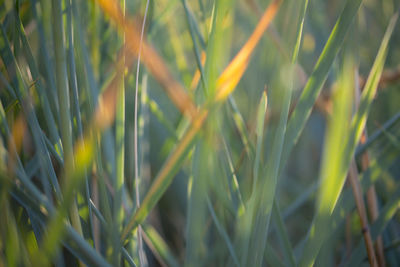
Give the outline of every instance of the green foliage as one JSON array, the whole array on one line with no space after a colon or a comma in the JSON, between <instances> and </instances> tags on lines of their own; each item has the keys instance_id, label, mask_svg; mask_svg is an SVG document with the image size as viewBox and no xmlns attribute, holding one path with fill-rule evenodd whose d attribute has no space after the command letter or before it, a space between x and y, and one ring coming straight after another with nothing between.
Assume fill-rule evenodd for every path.
<instances>
[{"instance_id":1,"label":"green foliage","mask_svg":"<svg viewBox=\"0 0 400 267\"><path fill-rule=\"evenodd\" d=\"M400 191L399 173L400 153L399 77L400 39L397 21L399 0L376 0L298 1L294 0L246 1L143 1L98 0L90 1L62 0L2 0L0 4L0 171L0 266L218 266L358 266L368 261L366 232L382 244L374 249L380 264L384 260L388 266L400 266L398 239ZM361 228L353 189L345 184L352 159L357 163L357 173L369 215L369 228ZM377 191L373 200L367 191L372 188Z\"/></svg>"}]
</instances>

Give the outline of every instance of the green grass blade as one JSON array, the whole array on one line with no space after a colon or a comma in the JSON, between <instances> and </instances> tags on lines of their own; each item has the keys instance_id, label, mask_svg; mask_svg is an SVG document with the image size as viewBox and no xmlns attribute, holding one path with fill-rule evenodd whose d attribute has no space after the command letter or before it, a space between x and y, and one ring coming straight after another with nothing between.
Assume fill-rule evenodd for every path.
<instances>
[{"instance_id":1,"label":"green grass blade","mask_svg":"<svg viewBox=\"0 0 400 267\"><path fill-rule=\"evenodd\" d=\"M215 2L213 12L212 20L212 24L209 35L207 44L206 55L206 59L204 68L205 80L207 83L206 88L204 88L204 93L208 100L213 99L215 93L216 83L218 77L220 73L221 64L224 63L224 58L229 50L227 47L224 47L224 38L226 38L228 27L224 27L224 21L228 15L231 10L232 1L228 0L223 0Z\"/></svg>"},{"instance_id":2,"label":"green grass blade","mask_svg":"<svg viewBox=\"0 0 400 267\"><path fill-rule=\"evenodd\" d=\"M43 13L41 19L39 19L37 7L39 5L36 0L32 0L32 11L33 15L37 22L37 26L39 35L40 45L40 52L43 58L43 62L45 66L46 76L46 80L48 84L47 91L49 95L49 99L53 112L59 114L58 109L58 98L57 94L54 69L54 65L50 58L48 50L48 44L46 44L45 30L42 23L46 21L45 17L48 12L48 9L41 10ZM59 121L59 115L56 116ZM47 27L51 27L48 24Z\"/></svg>"},{"instance_id":3,"label":"green grass blade","mask_svg":"<svg viewBox=\"0 0 400 267\"><path fill-rule=\"evenodd\" d=\"M63 19L62 13L61 0L52 0L53 24L53 33L55 49L56 66L56 83L58 92L58 96L60 116L60 123L59 127L61 132L61 138L66 172L71 166L73 169L74 163L72 133L70 109L70 102L67 73L66 64L66 53L64 43L64 28L62 19ZM72 224L77 231L82 235L82 230L76 200L74 200L74 204L71 207L71 220ZM65 181L65 183L69 183L69 181Z\"/></svg>"},{"instance_id":4,"label":"green grass blade","mask_svg":"<svg viewBox=\"0 0 400 267\"><path fill-rule=\"evenodd\" d=\"M1 30L0 39L1 43L0 50L0 54L4 63L8 66L7 71L10 77L13 77L11 84L15 91L19 103L27 103L21 106L26 118L36 147L44 157L40 157L40 163L42 175L41 176L41 181L47 196L50 200L50 187L45 177L50 177L50 180L57 197L60 199L60 190L57 178L48 153L45 147L45 143L43 139L42 132L35 111L33 104L28 97L26 102L25 98L30 94L25 83L22 79L20 69L12 52L3 25L1 25Z\"/></svg>"},{"instance_id":5,"label":"green grass blade","mask_svg":"<svg viewBox=\"0 0 400 267\"><path fill-rule=\"evenodd\" d=\"M273 208L273 212L272 217L275 224L277 228L277 233L279 238L280 238L283 248L283 253L286 266L296 266L296 260L293 251L286 229L278 204L274 200Z\"/></svg>"},{"instance_id":6,"label":"green grass blade","mask_svg":"<svg viewBox=\"0 0 400 267\"><path fill-rule=\"evenodd\" d=\"M126 125L125 104L126 99L125 94L125 73L117 73L119 81L118 84L119 87L118 92L115 119L115 165L116 171L114 181L113 218L114 227L113 258L114 265L119 265L118 255L120 243L120 232L123 228L124 211L122 205L124 189L125 171L125 129ZM117 64L125 65L125 55ZM123 35L123 46L125 46L125 35ZM123 1L123 9L125 9L125 1ZM137 159L137 153L133 155ZM139 168L136 164L135 160L135 168ZM135 121L137 121L137 117L135 117ZM120 68L125 70L125 67Z\"/></svg>"},{"instance_id":7,"label":"green grass blade","mask_svg":"<svg viewBox=\"0 0 400 267\"><path fill-rule=\"evenodd\" d=\"M284 220L285 220L296 211L296 210L307 202L317 190L319 186L319 182L314 182L313 184L309 185L309 186L306 191L305 191L299 196L284 210L282 215Z\"/></svg>"},{"instance_id":8,"label":"green grass blade","mask_svg":"<svg viewBox=\"0 0 400 267\"><path fill-rule=\"evenodd\" d=\"M0 208L2 211L2 215L0 219L0 223L1 239L3 244L6 244L3 249L2 256L0 259L0 264L7 266L14 266L30 264L27 258L26 247L23 242L23 237L21 232L19 232L17 226L18 226L16 218L14 213L10 204L8 191L9 191L10 184L5 169L5 163L0 168L0 183L1 187L0 196ZM0 148L4 150L4 147Z\"/></svg>"},{"instance_id":9,"label":"green grass blade","mask_svg":"<svg viewBox=\"0 0 400 267\"><path fill-rule=\"evenodd\" d=\"M267 108L267 95L266 91L264 91L260 101L257 114L256 125L256 140L255 149L256 147L253 169L253 192L255 193L257 189L259 176L260 158L262 151L264 135L264 126Z\"/></svg>"},{"instance_id":10,"label":"green grass blade","mask_svg":"<svg viewBox=\"0 0 400 267\"><path fill-rule=\"evenodd\" d=\"M89 204L93 212L100 222L102 227L106 230L104 231L108 231L110 230L110 226L109 228L105 219L99 210L97 209L92 200L91 199ZM130 265L131 266L136 266L136 265L132 258L124 247L123 246L121 250L122 255L125 259Z\"/></svg>"},{"instance_id":11,"label":"green grass blade","mask_svg":"<svg viewBox=\"0 0 400 267\"><path fill-rule=\"evenodd\" d=\"M335 206L345 180L345 176L340 172L346 152L342 146L337 146L347 138L348 132L350 126L345 124L350 116L351 97L353 76L351 75L352 71L352 64L345 62L341 80L335 93L333 114L336 114L329 119L320 174L321 184L317 198L317 205L316 212L302 256L300 259L299 266L312 266L314 263L320 249L328 234L325 228L328 223L333 210Z\"/></svg>"},{"instance_id":12,"label":"green grass blade","mask_svg":"<svg viewBox=\"0 0 400 267\"><path fill-rule=\"evenodd\" d=\"M157 252L168 265L169 266L175 267L179 267L180 265L170 249L166 243L153 227L150 225L143 225L143 229L145 234L144 238L148 238L150 240L149 241Z\"/></svg>"},{"instance_id":13,"label":"green grass blade","mask_svg":"<svg viewBox=\"0 0 400 267\"><path fill-rule=\"evenodd\" d=\"M384 131L382 131L384 135L390 144L391 144L399 150L400 150L400 142L399 138L398 138L390 133L391 132L387 132L385 129L381 129Z\"/></svg>"},{"instance_id":14,"label":"green grass blade","mask_svg":"<svg viewBox=\"0 0 400 267\"><path fill-rule=\"evenodd\" d=\"M75 204L75 191L82 185L85 180L84 177L86 168L91 163L94 151L94 144L93 140L88 140L85 144L82 143L78 149L76 154L76 165L72 172L70 171L65 179L69 179L67 184L63 188L63 201L54 213L51 214L51 218L47 226L47 231L45 237L43 238L41 250L34 252L34 264L49 264L49 260L52 260L60 246L61 242L65 236L68 229L66 226L65 221L68 213ZM74 234L78 234L82 236L82 232L74 232ZM85 241L83 246L89 246Z\"/></svg>"},{"instance_id":15,"label":"green grass blade","mask_svg":"<svg viewBox=\"0 0 400 267\"><path fill-rule=\"evenodd\" d=\"M15 99L18 97L15 94L14 90L10 85L6 78L4 76L2 72L0 72L0 78L2 85L2 87L3 85L5 89L6 88L8 93L10 94L13 99Z\"/></svg>"},{"instance_id":16,"label":"green grass blade","mask_svg":"<svg viewBox=\"0 0 400 267\"><path fill-rule=\"evenodd\" d=\"M207 202L208 208L211 214L213 220L218 230L218 231L224 240L227 246L234 263L236 266L240 266L238 258L235 251L232 243L227 233L224 228L219 221L212 205L210 200L208 196L207 197Z\"/></svg>"},{"instance_id":17,"label":"green grass blade","mask_svg":"<svg viewBox=\"0 0 400 267\"><path fill-rule=\"evenodd\" d=\"M337 135L336 141L332 141L325 151L329 151L333 155L342 155L343 159L335 159L334 156L325 155L329 160L323 162L321 174L322 181L319 200L319 206L318 211L311 229L310 236L305 246L305 251L300 262L300 266L308 266L313 264L319 249L326 238L326 234L320 231L326 223L335 206L336 202L338 198L353 154L361 136L362 130L364 129L369 108L377 89L378 84L386 57L388 43L397 19L397 13L390 22L382 42L375 61L369 76L363 93L361 97L360 105L352 121L348 138L344 136L339 136L339 129ZM334 147L345 139L346 141L345 151L340 152ZM336 123L337 127L344 127L338 125L342 122L338 121ZM341 101L347 101L348 96ZM336 114L335 119L339 116Z\"/></svg>"},{"instance_id":18,"label":"green grass blade","mask_svg":"<svg viewBox=\"0 0 400 267\"><path fill-rule=\"evenodd\" d=\"M150 98L149 95L145 95L144 103L149 107L149 109L153 115L157 118L159 122L163 124L168 131L171 136L177 141L177 137L175 132L175 128L171 122L172 121L169 121L165 115L165 114L157 103L157 102Z\"/></svg>"},{"instance_id":19,"label":"green grass blade","mask_svg":"<svg viewBox=\"0 0 400 267\"><path fill-rule=\"evenodd\" d=\"M198 131L199 131L199 125L191 125L173 151L168 158L156 177L152 185L144 199L141 206L137 211L129 220L122 233L122 240L125 240L131 232L133 230L140 224L143 222L150 211L156 204L171 183L178 169L188 152L192 147Z\"/></svg>"},{"instance_id":20,"label":"green grass blade","mask_svg":"<svg viewBox=\"0 0 400 267\"><path fill-rule=\"evenodd\" d=\"M373 241L380 235L385 228L389 221L393 218L400 207L400 189L399 186L391 196L387 203L383 207L381 211L377 220L370 226L370 230ZM361 239L352 253L350 258L348 262L344 266L348 267L353 266L359 266L362 262L366 256L365 243Z\"/></svg>"},{"instance_id":21,"label":"green grass blade","mask_svg":"<svg viewBox=\"0 0 400 267\"><path fill-rule=\"evenodd\" d=\"M397 113L391 118L387 121L378 129L372 134L369 137L365 143L359 146L356 150L355 155L357 156L361 155L375 142L383 135L385 131L388 131L393 128L400 119L400 112Z\"/></svg>"},{"instance_id":22,"label":"green grass blade","mask_svg":"<svg viewBox=\"0 0 400 267\"><path fill-rule=\"evenodd\" d=\"M376 94L380 78L382 74L383 69L386 59L388 48L388 44L391 37L397 21L398 13L396 13L390 21L385 34L382 41L377 55L369 75L365 86L361 96L359 107L352 121L352 126L350 139L348 145L347 143L349 153L347 153L347 160L350 161L349 157L352 157L354 151L361 137L361 135L365 127L369 111L373 100Z\"/></svg>"},{"instance_id":23,"label":"green grass blade","mask_svg":"<svg viewBox=\"0 0 400 267\"><path fill-rule=\"evenodd\" d=\"M84 78L87 83L84 87L86 91L88 99L89 110L91 114L94 114L95 109L98 100L99 88L94 76L93 69L90 62L89 55L85 42L85 32L83 32L82 21L81 23L82 14L79 13L77 9L78 3L76 0L72 0L72 8L74 24L74 37L76 41L75 46L77 50L77 54L76 57L80 59L79 64L84 72L83 74L85 74Z\"/></svg>"},{"instance_id":24,"label":"green grass blade","mask_svg":"<svg viewBox=\"0 0 400 267\"><path fill-rule=\"evenodd\" d=\"M200 140L196 146L193 157L193 177L191 177L191 185L188 191L188 203L187 212L186 235L185 266L197 266L200 261L206 257L206 252L207 250L205 241L206 225L206 196L208 189L208 178L212 175L209 171L212 157L210 153L212 153L206 141Z\"/></svg>"},{"instance_id":25,"label":"green grass blade","mask_svg":"<svg viewBox=\"0 0 400 267\"><path fill-rule=\"evenodd\" d=\"M49 131L50 139L53 143L58 144L59 136L57 130L56 125L46 92L44 91L44 87L34 58L31 49L27 40L23 26L20 20L19 16L16 16L16 21L18 24L17 29L22 42L23 49L25 53L29 67L30 73L31 71L33 81L35 81L35 87L37 88L39 97L40 97L42 105L43 105L44 113Z\"/></svg>"},{"instance_id":26,"label":"green grass blade","mask_svg":"<svg viewBox=\"0 0 400 267\"><path fill-rule=\"evenodd\" d=\"M80 107L79 96L78 84L77 80L74 47L73 29L72 20L72 1L70 0L68 1L69 7L67 11L66 30L66 34L68 37L68 42L67 57L69 76L69 82L72 94L72 114L74 114L73 120L76 122L76 133L77 138L82 139L84 138L83 133L82 119ZM90 223L88 226L90 235L92 239L94 238L92 217L93 219L92 209L90 203L90 192L89 179L87 173L87 169L85 169L85 204L88 209L88 217L82 218Z\"/></svg>"},{"instance_id":27,"label":"green grass blade","mask_svg":"<svg viewBox=\"0 0 400 267\"><path fill-rule=\"evenodd\" d=\"M237 106L236 102L232 96L229 96L228 99L229 105L231 112L235 125L238 130L240 134L241 140L246 150L246 152L250 158L254 157L255 151L255 149L253 145L250 141L249 134L246 127L243 117L240 112Z\"/></svg>"},{"instance_id":28,"label":"green grass blade","mask_svg":"<svg viewBox=\"0 0 400 267\"><path fill-rule=\"evenodd\" d=\"M277 184L277 180L281 155L286 128L286 124L288 116L291 96L291 88L284 88L285 92L283 98L283 105L277 130L276 130L273 144L270 156L263 170L263 177L259 184L256 186L257 190L254 194L255 203L260 203L258 208L254 208L256 218L254 224L254 228L250 240L250 251L254 254L249 256L247 265L257 266L261 266L263 258L263 253L257 253L257 249L264 251L266 244L267 235L272 208L275 196L275 189ZM288 80L293 80L290 76ZM248 216L253 216L251 212Z\"/></svg>"},{"instance_id":29,"label":"green grass blade","mask_svg":"<svg viewBox=\"0 0 400 267\"><path fill-rule=\"evenodd\" d=\"M97 266L108 267L112 266L87 243L71 226L66 226L66 242L68 242L70 248L75 250L75 251L81 255L83 261L88 265ZM84 254L84 259L83 257Z\"/></svg>"},{"instance_id":30,"label":"green grass blade","mask_svg":"<svg viewBox=\"0 0 400 267\"><path fill-rule=\"evenodd\" d=\"M245 206L243 200L242 194L241 194L237 176L235 172L236 172L235 168L234 167L229 149L225 140L226 139L222 139L223 143L225 155L229 168L228 177L232 175L232 179L229 180L229 187L231 192L232 198L237 204L237 213L240 217L245 210Z\"/></svg>"},{"instance_id":31,"label":"green grass blade","mask_svg":"<svg viewBox=\"0 0 400 267\"><path fill-rule=\"evenodd\" d=\"M24 206L30 209L30 211L35 213L35 218L40 220L43 224L47 218L43 212L43 207L47 209L48 214L53 215L56 211L53 205L37 190L35 186L29 184L32 183L23 176L26 176L22 167L19 167L16 172L19 178L24 185L28 192L22 190L16 187L13 196L17 197L17 200ZM77 251L82 256L81 260L86 263L98 266L109 266L107 262L78 234L69 226L62 222L58 229L65 229L66 240L64 241L66 246L73 250ZM41 255L41 260L46 260L52 253ZM55 250L59 246L53 246L51 250ZM71 196L71 190L69 194L65 195L67 198ZM65 213L65 209L63 209Z\"/></svg>"},{"instance_id":32,"label":"green grass blade","mask_svg":"<svg viewBox=\"0 0 400 267\"><path fill-rule=\"evenodd\" d=\"M244 258L248 259L247 265L261 266L264 254L256 252L259 250L264 251L266 244L268 230L271 214L274 204L276 205L275 194L275 190L281 162L282 151L285 140L286 129L293 87L293 77L294 69L290 69L285 77L290 83L282 82L284 91L280 117L270 155L263 171L263 179L259 185L259 192L254 191L255 195L254 198L256 203L260 203L260 205L255 211L255 219L253 232L250 238L250 253L249 257L245 254ZM306 0L303 4L300 16L300 22L298 25L296 36L296 42L294 46L291 64L296 65L298 54L302 37L304 19L308 5L308 1ZM285 251L293 265L294 259L293 252L287 238L286 227L281 223L279 226L281 236L285 241ZM246 216L253 217L252 213ZM252 188L258 188L258 184L256 186ZM257 160L257 152L256 157Z\"/></svg>"},{"instance_id":33,"label":"green grass blade","mask_svg":"<svg viewBox=\"0 0 400 267\"><path fill-rule=\"evenodd\" d=\"M200 49L196 41L195 34L195 28L199 29L197 23L194 19L190 11L186 0L182 0L189 28L190 35L192 39L193 47L197 66L200 72L202 84L205 89L207 85L207 83L205 80L205 76L203 66L201 62L201 58ZM200 34L198 34L200 41L203 45L203 49L204 47L204 40L202 39Z\"/></svg>"},{"instance_id":34,"label":"green grass blade","mask_svg":"<svg viewBox=\"0 0 400 267\"><path fill-rule=\"evenodd\" d=\"M216 226L217 230L222 237L226 244L233 260L238 263L237 257L229 238L218 219L210 200L208 196L211 188L215 188L217 200L224 198L224 192L221 188L221 184L211 177L218 177L216 169L216 152L214 152L213 145L216 141L214 138L217 128L216 124L218 119L218 113L212 112L208 121L204 126L204 138L197 143L193 156L193 175L189 184L188 192L187 229L186 253L185 258L185 266L198 266L199 262L206 258L210 250L206 242L209 230L207 223L208 216L207 207L211 214L211 218Z\"/></svg>"},{"instance_id":35,"label":"green grass blade","mask_svg":"<svg viewBox=\"0 0 400 267\"><path fill-rule=\"evenodd\" d=\"M335 58L341 47L344 39L349 28L356 15L361 4L362 0L348 0L330 35L330 36L314 68L314 69L305 86L295 109L292 114L287 127L284 146L283 149L280 169L282 169L288 158L293 147L296 143L311 113L314 104L320 92Z\"/></svg>"}]
</instances>

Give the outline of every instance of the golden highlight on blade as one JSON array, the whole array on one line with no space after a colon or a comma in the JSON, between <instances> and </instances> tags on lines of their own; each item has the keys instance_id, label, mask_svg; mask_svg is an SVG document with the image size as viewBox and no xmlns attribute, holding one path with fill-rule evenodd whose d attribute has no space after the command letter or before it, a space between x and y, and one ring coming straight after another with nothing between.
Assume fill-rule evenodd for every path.
<instances>
[{"instance_id":1,"label":"golden highlight on blade","mask_svg":"<svg viewBox=\"0 0 400 267\"><path fill-rule=\"evenodd\" d=\"M191 121L191 126L182 138L175 149L170 155L162 168L159 172L142 203L142 205L129 220L122 233L121 240L123 243L130 233L140 224L144 221L150 211L156 204L165 191L165 183L170 184L171 179L168 175L188 147L197 135L208 116L209 112L207 104L196 112ZM263 33L267 28L272 20L275 16L282 0L276 0L268 7L253 33L247 42L221 75L217 82L217 95L214 102L223 101L233 90L242 76L246 68L252 52L259 41ZM170 82L175 82L172 78Z\"/></svg>"},{"instance_id":2,"label":"golden highlight on blade","mask_svg":"<svg viewBox=\"0 0 400 267\"><path fill-rule=\"evenodd\" d=\"M175 80L163 60L158 54L152 46L145 41L142 42L142 55L141 59L143 63L164 89L172 101L181 112L191 118L193 118L197 111L197 108L180 83ZM138 54L140 39L139 31L134 21L124 17L122 12L117 2L118 1L106 0L96 0L104 11L117 25L121 29L125 32L126 40L126 44L128 48L128 52L135 58Z\"/></svg>"},{"instance_id":3,"label":"golden highlight on blade","mask_svg":"<svg viewBox=\"0 0 400 267\"><path fill-rule=\"evenodd\" d=\"M216 101L223 101L234 89L237 84L240 80L247 67L251 54L261 38L263 34L268 27L275 16L278 10L282 0L275 0L267 8L254 31L246 43L231 62L222 73L217 82L217 90Z\"/></svg>"}]
</instances>

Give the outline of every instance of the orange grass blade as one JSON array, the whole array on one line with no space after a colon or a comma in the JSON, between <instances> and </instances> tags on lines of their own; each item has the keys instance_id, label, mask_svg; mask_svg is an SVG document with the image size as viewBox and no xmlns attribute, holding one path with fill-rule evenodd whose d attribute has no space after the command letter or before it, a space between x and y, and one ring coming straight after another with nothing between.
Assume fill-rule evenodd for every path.
<instances>
[{"instance_id":1,"label":"orange grass blade","mask_svg":"<svg viewBox=\"0 0 400 267\"><path fill-rule=\"evenodd\" d=\"M217 90L216 101L223 101L233 91L237 84L240 80L243 74L246 69L251 55L262 36L265 31L271 23L277 12L282 1L283 0L274 0L268 7L265 11L257 26L252 34L246 43L241 49L235 57L222 73L217 82Z\"/></svg>"},{"instance_id":2,"label":"orange grass blade","mask_svg":"<svg viewBox=\"0 0 400 267\"><path fill-rule=\"evenodd\" d=\"M202 109L193 120L191 126L182 138L171 155L168 158L164 165L159 172L144 199L141 206L131 218L121 234L121 241L125 241L131 232L136 229L137 226L143 222L149 213L159 200L170 184L173 178L172 174L177 165L181 160L187 150L188 149L200 130L208 115L208 110Z\"/></svg>"},{"instance_id":3,"label":"orange grass blade","mask_svg":"<svg viewBox=\"0 0 400 267\"><path fill-rule=\"evenodd\" d=\"M197 113L197 109L195 105L180 83L175 80L163 60L158 54L154 48L143 40L142 45L142 54L141 59L143 63L165 90L172 101L181 112L191 118ZM103 10L117 25L121 29L125 32L126 40L128 51L132 56L136 57L138 54L140 39L140 32L135 22L124 17L117 1L113 0L97 0L97 2Z\"/></svg>"},{"instance_id":4,"label":"orange grass blade","mask_svg":"<svg viewBox=\"0 0 400 267\"><path fill-rule=\"evenodd\" d=\"M191 119L191 126L182 138L175 149L171 154L159 172L142 203L142 205L129 220L122 233L121 240L124 242L129 235L138 225L142 223L164 193L172 181L173 178L171 174L175 169L199 131L206 120L209 113L206 105ZM221 75L217 82L217 97L214 102L223 101L234 88L239 81L245 70L251 54L263 34L276 14L282 0L275 0L267 9L252 35L248 41L230 64Z\"/></svg>"}]
</instances>

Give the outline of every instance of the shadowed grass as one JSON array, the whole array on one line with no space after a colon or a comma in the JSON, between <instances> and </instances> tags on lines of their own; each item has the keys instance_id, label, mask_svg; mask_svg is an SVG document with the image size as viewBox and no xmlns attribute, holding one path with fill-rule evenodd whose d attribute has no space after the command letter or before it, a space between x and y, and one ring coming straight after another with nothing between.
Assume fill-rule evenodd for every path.
<instances>
[{"instance_id":1,"label":"shadowed grass","mask_svg":"<svg viewBox=\"0 0 400 267\"><path fill-rule=\"evenodd\" d=\"M7 0L0 3L0 204L4 213L0 225L0 265L74 266L78 265L99 266L182 266L269 266L354 265L361 265L368 255L372 264L375 253L390 266L397 266L395 233L399 227L395 216L400 196L398 191L399 135L397 49L396 15L388 22L399 1L360 0L322 1L270 0L266 2L224 0L220 1L28 0L15 2ZM381 209L369 223L363 207L364 192L373 185L376 189L376 201ZM364 88L359 107L351 107L354 80ZM354 191L343 186L350 164ZM378 254L371 245L378 235L383 236ZM358 142L366 128L373 133L362 145ZM373 64L373 57L380 42L380 48ZM365 152L369 155L369 163L365 165ZM365 71L371 69L367 80Z\"/></svg>"}]
</instances>

